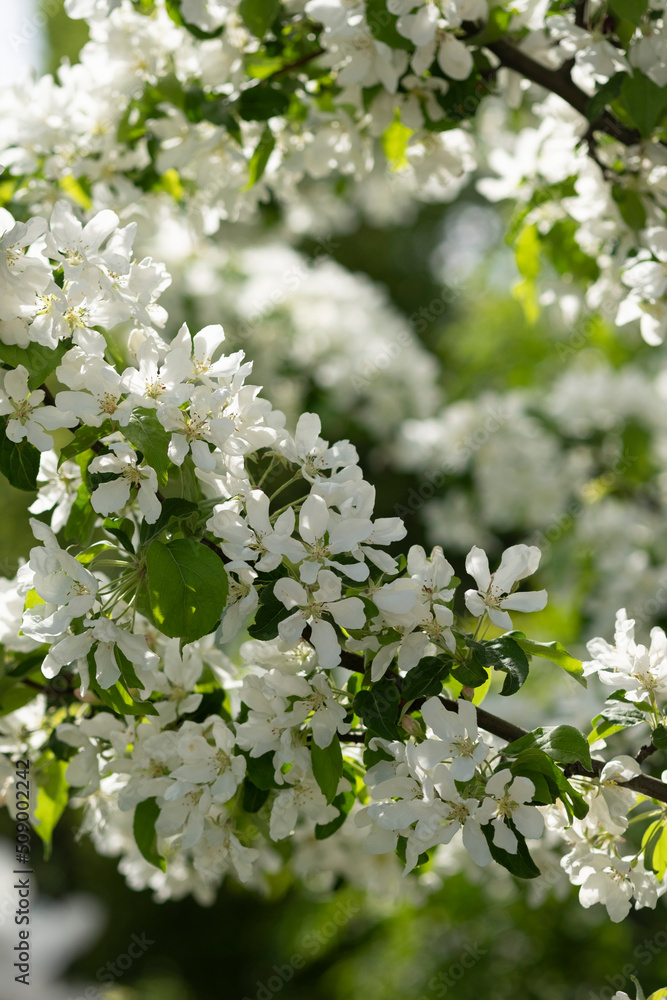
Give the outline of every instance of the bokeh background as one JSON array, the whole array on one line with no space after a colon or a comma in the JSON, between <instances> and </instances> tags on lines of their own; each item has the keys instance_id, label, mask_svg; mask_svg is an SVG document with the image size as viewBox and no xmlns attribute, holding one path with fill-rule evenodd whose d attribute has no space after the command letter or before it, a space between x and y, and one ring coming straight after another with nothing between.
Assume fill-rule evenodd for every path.
<instances>
[{"instance_id":1,"label":"bokeh background","mask_svg":"<svg viewBox=\"0 0 667 1000\"><path fill-rule=\"evenodd\" d=\"M291 420L305 408L321 414L325 438L351 438L378 493L377 515L404 515L411 542L442 547L461 575L466 551L474 541L495 554L519 540L539 544L545 554L538 584L550 590L549 607L517 625L538 639L558 638L581 656L591 635L612 635L614 611L626 604L642 632L667 618L667 541L663 527L667 472L667 386L660 374L665 352L642 344L636 331L614 329L611 316L583 313L574 278L582 257L564 225L561 252L542 262L556 291L541 297L531 288L531 247L518 264L503 240L517 208L485 200L473 185L448 204L413 205L391 197L391 185L380 183L364 206L349 192L313 186L311 215L266 204L254 225L224 225L213 240L184 232L175 217L163 218L144 236L145 250L166 261L175 281L164 297L174 332L184 318L196 329L208 322L224 322L231 350L241 345L255 362L256 379ZM344 880L324 894L313 883L275 875L262 898L228 882L209 908L190 899L162 902L127 886L114 858L101 857L76 833L79 816L70 810L56 830L52 858L36 857L35 964L39 1000L106 997L110 1000L306 1000L434 1000L441 997L494 1000L609 997L636 973L647 993L667 983L667 905L631 913L622 925L611 925L601 907L585 911L558 874L539 887L458 864L362 890ZM0 82L15 82L29 67L52 72L63 57L74 60L87 35L83 22L69 22L56 0L41 5L4 0ZM507 704L492 690L488 705L521 724L590 721L601 698L598 691L584 692L549 664L538 664L520 697ZM34 498L1 484L0 573L11 578L31 544L27 507ZM11 885L0 885L0 954L12 936ZM8 979L0 988L5 1000L15 997ZM650 760L655 774L667 765L657 755ZM0 833L12 832L3 812Z\"/></svg>"}]
</instances>

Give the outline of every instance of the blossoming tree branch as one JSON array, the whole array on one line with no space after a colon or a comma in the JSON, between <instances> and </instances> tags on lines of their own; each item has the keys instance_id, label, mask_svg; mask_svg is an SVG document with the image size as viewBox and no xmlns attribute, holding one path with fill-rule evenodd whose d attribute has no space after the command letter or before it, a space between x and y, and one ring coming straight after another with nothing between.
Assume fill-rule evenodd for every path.
<instances>
[{"instance_id":1,"label":"blossoming tree branch","mask_svg":"<svg viewBox=\"0 0 667 1000\"><path fill-rule=\"evenodd\" d=\"M399 517L374 517L375 495L350 441L323 441L319 416L305 412L292 427L251 382L252 350L226 353L222 326L173 329L159 300L171 281L163 263L133 253L141 220L166 202L211 236L223 220L249 219L270 196L296 209L331 176L351 193L388 168L398 198L452 198L480 161L488 165L478 187L490 198L520 198L512 228L522 280L517 292L528 311L538 295L540 259L574 259L588 302L615 301L619 324L639 320L643 337L656 345L664 334L667 245L664 206L667 57L663 5L636 0L573 4L464 2L201 0L69 0L70 16L88 18L92 34L79 63L35 83L29 116L10 93L2 132L0 469L13 486L31 493L35 544L8 590L0 711L4 714L0 773L8 789L15 755L30 755L40 788L34 826L47 845L67 802L85 806L83 825L103 853L118 853L131 885L151 885L162 898L190 893L207 902L226 873L257 886L278 867L331 867L369 864L397 854L407 876L459 844L478 866L499 865L521 879L540 877L539 853L556 855L586 908L600 902L617 922L635 905L653 907L667 887L667 785L650 771L667 746L667 637L657 626L646 641L622 609L582 666L552 635L538 642L513 627L512 614L543 610L548 593L525 582L539 569L540 549L516 543L491 563L480 546L471 546L461 582L441 549L400 548L407 531ZM480 706L497 679L502 697L519 697L530 670L549 670L548 660L563 669L561 685L583 684L593 674L610 690L587 732L563 722L526 731ZM526 150L508 112L541 101L542 131ZM504 148L488 149L484 121L506 112ZM615 737L629 728L633 754Z\"/></svg>"}]
</instances>

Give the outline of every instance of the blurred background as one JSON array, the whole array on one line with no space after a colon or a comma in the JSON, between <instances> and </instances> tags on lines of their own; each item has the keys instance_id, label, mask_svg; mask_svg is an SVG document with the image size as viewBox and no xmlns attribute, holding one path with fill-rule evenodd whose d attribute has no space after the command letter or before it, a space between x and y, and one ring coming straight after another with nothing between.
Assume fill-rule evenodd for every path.
<instances>
[{"instance_id":1,"label":"blurred background","mask_svg":"<svg viewBox=\"0 0 667 1000\"><path fill-rule=\"evenodd\" d=\"M588 637L613 634L614 613L623 605L637 618L639 638L667 619L667 540L663 529L667 482L667 382L661 373L664 350L645 346L634 328L615 329L605 317L586 313L576 283L576 269L587 265L565 224L561 252L539 263L550 274L551 293L535 293L504 241L514 207L486 202L472 185L449 204L416 205L393 195L391 181L379 177L361 199L344 187L312 186L307 208L287 210L268 202L254 225L224 224L215 238L198 236L167 208L142 235L143 251L165 261L175 280L163 297L173 333L184 319L195 330L210 322L223 322L230 351L242 347L255 362L255 380L292 423L303 409L320 413L325 438L352 440L377 491L377 516L404 516L410 543L441 546L461 577L466 551L476 542L495 557L516 541L540 545L544 558L535 586L550 590L548 608L515 624L537 640L557 638L583 657ZM603 908L581 909L574 890L554 872L540 886L519 884L504 872L482 872L457 857L446 867L401 879L394 867L370 884L342 878L324 894L314 878L270 877L262 897L228 881L211 907L188 899L157 902L150 891L129 889L115 859L98 856L86 838L75 839L80 816L70 810L55 832L53 856L45 861L36 845L35 963L40 1000L220 1000L306 1000L372 1000L458 998L491 1000L611 997L617 988L635 994L628 977L636 973L647 994L667 982L667 907L632 912L622 925L611 925ZM30 70L53 71L63 57L75 61L88 29L66 18L58 1L4 0L0 77L7 84ZM488 707L524 725L545 724L545 716L586 727L604 697L596 690L585 692L545 660L535 665L521 698L505 705L494 690ZM34 498L1 483L0 573L11 578L31 545L27 508ZM10 886L0 886L0 951L9 969L13 931ZM650 761L656 775L667 765L657 754ZM22 996L4 982L0 997ZM0 833L12 833L3 811Z\"/></svg>"}]
</instances>

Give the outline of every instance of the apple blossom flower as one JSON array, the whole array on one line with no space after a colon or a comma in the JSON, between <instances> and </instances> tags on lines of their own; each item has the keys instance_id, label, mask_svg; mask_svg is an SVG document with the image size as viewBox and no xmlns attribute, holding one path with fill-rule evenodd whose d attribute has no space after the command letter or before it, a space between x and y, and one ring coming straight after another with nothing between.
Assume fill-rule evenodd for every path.
<instances>
[{"instance_id":1,"label":"apple blossom flower","mask_svg":"<svg viewBox=\"0 0 667 1000\"><path fill-rule=\"evenodd\" d=\"M290 578L280 578L274 586L274 595L289 609L298 608L293 614L279 623L279 634L284 640L294 643L298 640L307 624L310 624L312 642L318 654L320 666L324 669L330 669L340 663L340 648L334 627L323 615L331 616L336 623L344 628L361 628L365 622L365 613L362 601L355 597L341 598L341 580L329 570L320 570L317 576L317 590L311 585L303 586Z\"/></svg>"},{"instance_id":2,"label":"apple blossom flower","mask_svg":"<svg viewBox=\"0 0 667 1000\"><path fill-rule=\"evenodd\" d=\"M136 487L138 504L145 520L149 523L154 523L160 515L161 505L157 497L158 484L156 472L148 465L138 466L138 455L131 446L124 443L115 443L110 446L113 453L101 455L92 460L88 470L93 473L117 474L117 478L101 484L96 487L91 496L91 505L96 512L104 516L123 509L130 499L132 489Z\"/></svg>"},{"instance_id":3,"label":"apple blossom flower","mask_svg":"<svg viewBox=\"0 0 667 1000\"><path fill-rule=\"evenodd\" d=\"M65 665L74 664L79 674L81 691L85 694L90 684L87 654L95 647L96 680L102 689L112 687L120 678L120 671L115 656L115 646L119 648L135 667L139 680L147 682L158 661L157 655L149 650L144 636L130 633L105 617L84 619L84 631L78 634L67 634L52 644L42 664L42 673L49 679L55 677Z\"/></svg>"},{"instance_id":4,"label":"apple blossom flower","mask_svg":"<svg viewBox=\"0 0 667 1000\"><path fill-rule=\"evenodd\" d=\"M427 738L416 747L416 757L422 767L430 771L437 763L447 760L451 761L448 768L455 781L468 781L474 776L477 766L483 762L489 754L491 749L479 736L476 707L470 702L458 700L458 712L449 711L437 697L432 697L425 702L421 710L424 721L437 739Z\"/></svg>"},{"instance_id":5,"label":"apple blossom flower","mask_svg":"<svg viewBox=\"0 0 667 1000\"><path fill-rule=\"evenodd\" d=\"M535 785L531 780L522 776L513 777L508 769L503 769L493 774L486 782L484 799L481 804L479 816L482 825L490 822L494 830L493 840L496 846L511 853L516 853L518 848L517 837L505 821L510 820L525 838L540 838L544 829L544 818L537 808L526 804L531 801L535 794Z\"/></svg>"},{"instance_id":6,"label":"apple blossom flower","mask_svg":"<svg viewBox=\"0 0 667 1000\"><path fill-rule=\"evenodd\" d=\"M4 373L3 388L0 392L0 416L7 416L6 427L6 436L11 442L18 443L25 439L42 452L51 450L54 445L53 438L46 432L64 427L74 427L78 422L76 416L70 413L60 411L54 406L41 406L46 395L42 389L30 390L28 386L29 373L23 364Z\"/></svg>"},{"instance_id":7,"label":"apple blossom flower","mask_svg":"<svg viewBox=\"0 0 667 1000\"><path fill-rule=\"evenodd\" d=\"M466 591L465 596L466 607L473 616L479 617L486 612L493 624L500 628L512 629L512 622L508 610L527 612L541 610L547 605L547 590L517 594L512 592L516 583L535 572L539 564L541 554L538 546L514 545L504 551L498 570L492 575L489 570L488 558L481 548L473 546L466 559L466 569L476 580L479 589Z\"/></svg>"}]
</instances>

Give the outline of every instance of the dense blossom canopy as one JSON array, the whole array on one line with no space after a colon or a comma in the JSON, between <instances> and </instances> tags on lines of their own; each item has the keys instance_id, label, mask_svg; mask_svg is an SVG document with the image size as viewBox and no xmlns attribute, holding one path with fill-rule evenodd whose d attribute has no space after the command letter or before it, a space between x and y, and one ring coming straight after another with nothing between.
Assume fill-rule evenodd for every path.
<instances>
[{"instance_id":1,"label":"dense blossom canopy","mask_svg":"<svg viewBox=\"0 0 667 1000\"><path fill-rule=\"evenodd\" d=\"M226 874L261 889L281 866L321 887L343 879L390 891L458 865L501 866L517 877L574 883L584 908L601 902L615 922L635 907L653 907L667 888L667 784L643 772L644 761L667 746L667 637L654 625L648 647L636 633L657 615L630 604L656 593L667 551L652 535L666 508L667 390L664 374L600 364L559 370L548 393L524 389L443 405L434 361L376 288L328 259L327 246L358 212L375 221L408 217L417 203L451 200L470 182L488 201L512 200L510 231L520 277L514 291L529 318L550 309L567 358L574 333L590 339L597 315L637 332L660 353L667 326L667 46L663 4L637 0L596 3L379 0L66 0L67 13L90 23L80 62L2 94L0 208L0 468L14 487L37 492L30 521L36 543L14 580L3 583L0 776L9 808L16 754L34 761L40 789L35 828L47 843L67 802L85 806L83 825L101 853L116 855L130 884L166 899L191 893L206 904ZM548 591L528 579L540 571L541 554L567 536L562 551L588 543L599 583L585 610L598 631L583 665L557 641L529 640L513 619L545 609ZM324 441L321 420L303 405L305 369L392 454L397 470L440 473L455 484L444 498L375 517L376 493L350 440ZM504 697L521 691L533 657L564 667L563 687L597 676L605 686L590 733L564 723L526 731L479 707L498 670ZM611 445L615 425L630 417L639 426L660 474L637 479L629 496L607 496L611 483L638 460ZM243 227L277 204L283 221L278 235L252 245ZM435 546L402 545L406 515L423 514ZM317 240L323 252L308 260L290 245L290 232ZM465 561L466 579L459 581L441 546ZM181 295L191 297L198 327L183 322ZM613 737L631 726L636 757ZM558 590L562 564L539 576ZM500 547L501 536L520 530L524 540ZM295 377L279 372L287 352ZM264 377L275 406L253 380Z\"/></svg>"}]
</instances>

